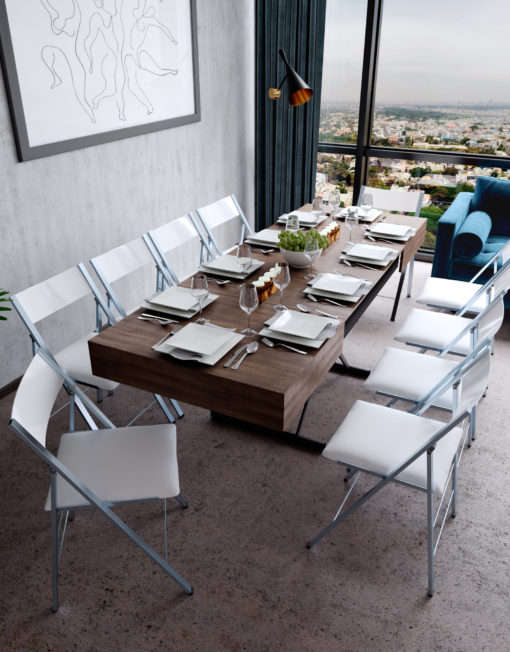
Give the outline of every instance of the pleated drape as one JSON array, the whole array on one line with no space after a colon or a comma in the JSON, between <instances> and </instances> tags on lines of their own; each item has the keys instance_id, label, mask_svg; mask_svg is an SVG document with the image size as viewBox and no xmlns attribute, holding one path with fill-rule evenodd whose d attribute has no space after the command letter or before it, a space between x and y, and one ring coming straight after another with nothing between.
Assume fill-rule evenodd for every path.
<instances>
[{"instance_id":1,"label":"pleated drape","mask_svg":"<svg viewBox=\"0 0 510 652\"><path fill-rule=\"evenodd\" d=\"M256 213L255 223L258 230L269 225L281 214L297 208L313 198L315 183L323 57L326 0L257 0L256 24L256 195L255 199ZM289 104L287 90L284 83L281 97L277 101L269 99L267 94L270 87L278 87L285 74L285 66L278 53L281 48L285 50L290 64L312 89L314 94L311 100L302 106L293 107Z\"/></svg>"}]
</instances>

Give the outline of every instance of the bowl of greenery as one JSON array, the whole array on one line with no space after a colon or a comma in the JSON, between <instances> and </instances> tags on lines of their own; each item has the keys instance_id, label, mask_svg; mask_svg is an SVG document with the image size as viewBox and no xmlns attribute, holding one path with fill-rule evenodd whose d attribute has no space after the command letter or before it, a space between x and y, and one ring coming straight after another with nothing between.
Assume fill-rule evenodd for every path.
<instances>
[{"instance_id":1,"label":"bowl of greenery","mask_svg":"<svg viewBox=\"0 0 510 652\"><path fill-rule=\"evenodd\" d=\"M279 235L279 245L281 254L289 265L294 268L303 269L310 266L310 254L312 254L312 264L321 254L323 249L330 244L328 238L319 234L319 232L312 228L306 234L300 230L293 232L282 230ZM306 238L309 235L318 239L318 249L314 252L310 252L304 253Z\"/></svg>"}]
</instances>

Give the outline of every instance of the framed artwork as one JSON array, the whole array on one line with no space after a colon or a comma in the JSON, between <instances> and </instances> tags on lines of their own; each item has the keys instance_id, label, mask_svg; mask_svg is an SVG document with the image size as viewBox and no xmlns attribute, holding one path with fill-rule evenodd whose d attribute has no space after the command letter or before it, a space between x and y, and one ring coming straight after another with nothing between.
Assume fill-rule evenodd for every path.
<instances>
[{"instance_id":1,"label":"framed artwork","mask_svg":"<svg viewBox=\"0 0 510 652\"><path fill-rule=\"evenodd\" d=\"M0 54L19 158L23 161L199 121L200 113L196 11L196 0L0 0Z\"/></svg>"}]
</instances>

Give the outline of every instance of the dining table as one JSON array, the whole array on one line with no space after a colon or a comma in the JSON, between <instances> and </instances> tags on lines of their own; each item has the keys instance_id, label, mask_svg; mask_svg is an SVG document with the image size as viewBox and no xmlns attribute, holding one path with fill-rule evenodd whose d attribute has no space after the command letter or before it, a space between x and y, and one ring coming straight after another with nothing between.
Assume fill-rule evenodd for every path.
<instances>
[{"instance_id":1,"label":"dining table","mask_svg":"<svg viewBox=\"0 0 510 652\"><path fill-rule=\"evenodd\" d=\"M223 366L235 349L228 352L215 364L210 366L195 360L179 360L152 348L166 332L178 331L182 326L196 319L175 318L180 323L163 326L155 321L138 319L147 308L141 308L103 330L88 342L93 374L207 409L214 415L237 420L274 433L279 433L291 441L321 449L323 444L288 431L297 422L308 402L329 371L339 364L344 339L395 271L402 272L425 239L426 219L392 214L386 221L411 226L415 233L406 241L389 245L399 253L386 267L371 269L355 265L351 267L341 264L339 258L349 239L349 230L341 223L338 238L323 250L322 254L313 264L313 272L317 274L336 271L370 281L370 289L354 304L313 303L305 294L307 269L291 269L291 280L283 295L284 305L296 311L298 302L311 310L318 308L335 317L339 323L334 333L318 348L301 347L307 355L298 354L280 346L272 348L263 344L259 336L251 337L259 342L258 350L248 356L237 369ZM239 280L219 285L211 275L208 288L219 297L203 309L204 317L215 325L240 331L246 327L247 316L239 307ZM260 304L251 316L251 326L258 332L275 313L274 308L280 299L278 291ZM253 280L284 260L279 250L263 253L268 248L252 246L252 259L261 261L262 265L253 275ZM361 224L353 233L353 240L366 242L364 230ZM190 279L185 279L180 285L190 288ZM332 220L326 217L318 229ZM274 224L270 229L281 229L282 225ZM252 340L246 336L239 346ZM310 210L309 204L299 210Z\"/></svg>"}]
</instances>

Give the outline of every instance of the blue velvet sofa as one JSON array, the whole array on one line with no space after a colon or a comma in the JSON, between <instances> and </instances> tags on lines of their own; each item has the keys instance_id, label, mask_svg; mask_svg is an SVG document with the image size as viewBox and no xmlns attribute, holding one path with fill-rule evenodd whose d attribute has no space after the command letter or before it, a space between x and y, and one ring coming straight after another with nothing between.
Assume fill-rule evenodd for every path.
<instances>
[{"instance_id":1,"label":"blue velvet sofa","mask_svg":"<svg viewBox=\"0 0 510 652\"><path fill-rule=\"evenodd\" d=\"M474 193L460 192L439 220L432 272L432 276L469 281L510 238L510 181L489 177L481 177L477 180ZM478 279L478 282L484 282L492 272L492 268ZM510 291L505 298L505 306L510 308ZM503 264L500 258L498 265Z\"/></svg>"}]
</instances>

